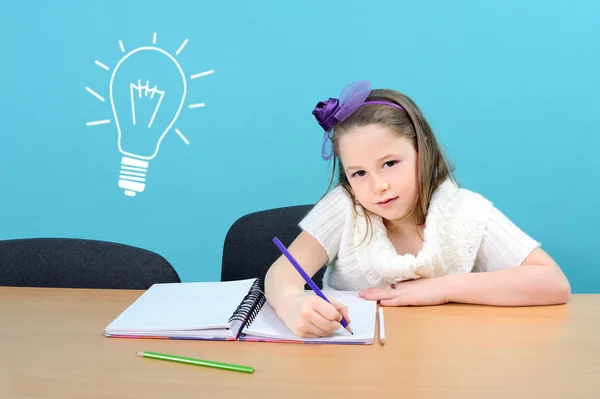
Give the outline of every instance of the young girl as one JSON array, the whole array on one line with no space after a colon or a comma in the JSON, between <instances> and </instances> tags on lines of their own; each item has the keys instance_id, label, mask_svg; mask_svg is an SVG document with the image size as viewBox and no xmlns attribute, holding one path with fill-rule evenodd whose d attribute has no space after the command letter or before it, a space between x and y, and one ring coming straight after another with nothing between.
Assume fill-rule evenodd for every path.
<instances>
[{"instance_id":1,"label":"young girl","mask_svg":"<svg viewBox=\"0 0 600 399\"><path fill-rule=\"evenodd\" d=\"M338 167L338 185L317 203L299 224L303 231L288 249L311 277L327 263L323 286L341 290L357 290L366 300L379 300L383 306L434 305L450 302L506 306L542 305L566 303L570 296L570 285L558 265L540 248L540 244L528 236L482 196L458 186L441 148L429 125L415 103L405 95L391 90L372 90L368 81L350 84L342 93L339 100L334 98L318 103L312 112L325 132L322 154L325 161L333 157ZM270 267L265 280L266 298L288 327L299 337L325 336L339 329L342 316L350 323L347 307L334 301L330 304L313 294L304 292L304 280L283 255ZM330 141L333 153L325 151Z\"/></svg>"}]
</instances>

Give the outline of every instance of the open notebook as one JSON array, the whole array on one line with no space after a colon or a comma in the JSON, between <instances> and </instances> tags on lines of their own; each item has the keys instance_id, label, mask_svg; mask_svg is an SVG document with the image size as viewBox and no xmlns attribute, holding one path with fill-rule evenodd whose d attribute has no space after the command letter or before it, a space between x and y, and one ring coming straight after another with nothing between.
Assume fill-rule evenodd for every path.
<instances>
[{"instance_id":1,"label":"open notebook","mask_svg":"<svg viewBox=\"0 0 600 399\"><path fill-rule=\"evenodd\" d=\"M373 344L376 315L376 302L364 300L354 291L322 290L327 298L336 300L348 306L353 336L342 327L327 337L307 339L298 338L288 329L265 299L258 278L226 282L174 283L154 284L107 326L104 334L109 337L134 338L153 338L282 342L358 344Z\"/></svg>"}]
</instances>

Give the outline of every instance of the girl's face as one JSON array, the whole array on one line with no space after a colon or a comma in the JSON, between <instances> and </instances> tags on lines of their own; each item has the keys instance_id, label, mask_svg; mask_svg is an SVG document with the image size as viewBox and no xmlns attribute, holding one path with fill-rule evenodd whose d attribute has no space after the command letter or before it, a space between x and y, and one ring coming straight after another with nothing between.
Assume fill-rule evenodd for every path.
<instances>
[{"instance_id":1,"label":"girl's face","mask_svg":"<svg viewBox=\"0 0 600 399\"><path fill-rule=\"evenodd\" d=\"M415 203L418 193L418 180L417 165L418 155L410 140L397 134L387 126L372 124L355 128L342 135L338 142L339 156L350 184L355 196L364 208L392 222L405 216Z\"/></svg>"}]
</instances>

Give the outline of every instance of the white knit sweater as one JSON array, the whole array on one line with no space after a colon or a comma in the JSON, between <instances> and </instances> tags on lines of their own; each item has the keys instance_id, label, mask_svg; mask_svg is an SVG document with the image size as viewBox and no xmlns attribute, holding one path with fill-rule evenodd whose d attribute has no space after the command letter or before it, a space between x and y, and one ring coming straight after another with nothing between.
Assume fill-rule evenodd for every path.
<instances>
[{"instance_id":1,"label":"white knit sweater","mask_svg":"<svg viewBox=\"0 0 600 399\"><path fill-rule=\"evenodd\" d=\"M423 235L424 241L423 246L416 256L409 254L398 254L387 235L387 231L380 216L370 215L372 234L363 242L367 228L367 223L360 207L356 206L342 187L337 187L320 200L300 223L300 227L316 238L327 252L329 261L324 280L324 286L342 290L362 290L408 279L426 278L458 273L494 271L517 266L540 244L527 235L482 196L468 190L457 187L448 179L435 191L430 202Z\"/></svg>"}]
</instances>

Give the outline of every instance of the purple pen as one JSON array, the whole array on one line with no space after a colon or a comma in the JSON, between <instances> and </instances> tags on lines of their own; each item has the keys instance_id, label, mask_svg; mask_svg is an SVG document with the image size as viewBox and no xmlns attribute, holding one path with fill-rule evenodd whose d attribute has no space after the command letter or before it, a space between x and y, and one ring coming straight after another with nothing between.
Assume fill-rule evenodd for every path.
<instances>
[{"instance_id":1,"label":"purple pen","mask_svg":"<svg viewBox=\"0 0 600 399\"><path fill-rule=\"evenodd\" d=\"M312 290L320 297L329 303L331 303L326 297L323 293L294 258L276 236L272 239L274 243L292 264L294 267L303 278ZM341 324L348 332L353 333L346 320L342 316Z\"/></svg>"}]
</instances>

